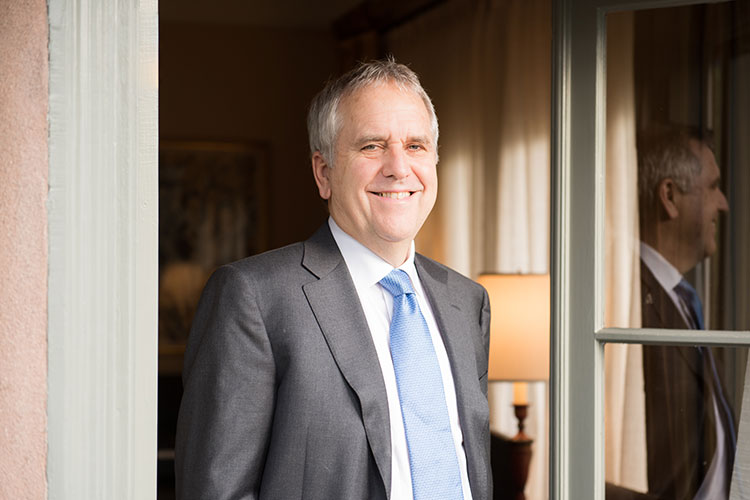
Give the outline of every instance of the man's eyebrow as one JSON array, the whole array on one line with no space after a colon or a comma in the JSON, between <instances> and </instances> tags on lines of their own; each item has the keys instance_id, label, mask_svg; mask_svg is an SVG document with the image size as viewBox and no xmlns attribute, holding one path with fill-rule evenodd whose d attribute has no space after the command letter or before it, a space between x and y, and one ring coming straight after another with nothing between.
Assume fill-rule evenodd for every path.
<instances>
[{"instance_id":1,"label":"man's eyebrow","mask_svg":"<svg viewBox=\"0 0 750 500\"><path fill-rule=\"evenodd\" d=\"M412 136L407 138L407 142L413 142L425 144L429 144L431 143L431 139L429 137L425 136Z\"/></svg>"},{"instance_id":2,"label":"man's eyebrow","mask_svg":"<svg viewBox=\"0 0 750 500\"><path fill-rule=\"evenodd\" d=\"M368 143L375 142L386 142L387 140L386 138L382 136L370 135L368 136L364 136L360 138L356 141L356 144L361 145Z\"/></svg>"},{"instance_id":3,"label":"man's eyebrow","mask_svg":"<svg viewBox=\"0 0 750 500\"><path fill-rule=\"evenodd\" d=\"M388 141L387 137L376 135L367 135L360 138L355 142L359 147L368 143L387 143ZM405 142L408 143L431 144L431 139L427 136L418 135L420 136L408 136Z\"/></svg>"}]
</instances>

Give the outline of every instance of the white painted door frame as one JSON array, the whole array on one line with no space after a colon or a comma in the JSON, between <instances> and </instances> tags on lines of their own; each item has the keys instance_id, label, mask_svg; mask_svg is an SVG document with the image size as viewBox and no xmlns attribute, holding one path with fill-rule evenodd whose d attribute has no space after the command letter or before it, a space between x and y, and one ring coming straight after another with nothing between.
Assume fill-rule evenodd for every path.
<instances>
[{"instance_id":1,"label":"white painted door frame","mask_svg":"<svg viewBox=\"0 0 750 500\"><path fill-rule=\"evenodd\" d=\"M49 162L48 403L48 498L53 499L153 499L156 495L156 450L158 231L158 0L49 0L50 54Z\"/></svg>"}]
</instances>

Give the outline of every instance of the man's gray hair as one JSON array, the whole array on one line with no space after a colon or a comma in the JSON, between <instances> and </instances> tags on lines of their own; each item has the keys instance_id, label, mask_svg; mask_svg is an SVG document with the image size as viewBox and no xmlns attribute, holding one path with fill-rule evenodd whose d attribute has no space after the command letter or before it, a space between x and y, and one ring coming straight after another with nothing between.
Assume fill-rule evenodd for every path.
<instances>
[{"instance_id":1,"label":"man's gray hair","mask_svg":"<svg viewBox=\"0 0 750 500\"><path fill-rule=\"evenodd\" d=\"M691 189L694 181L701 173L702 165L692 146L694 144L704 144L710 147L709 141L691 130L673 130L667 132L647 133L640 137L638 143L638 190L640 211L650 210L656 200L658 185L666 178L672 179L680 191L687 192Z\"/></svg>"},{"instance_id":2,"label":"man's gray hair","mask_svg":"<svg viewBox=\"0 0 750 500\"><path fill-rule=\"evenodd\" d=\"M307 119L308 134L311 154L319 151L327 163L332 166L334 162L336 141L342 125L338 109L342 100L359 90L372 85L379 85L391 82L404 91L412 91L422 99L430 117L434 147L437 148L439 131L437 119L432 102L420 83L417 75L405 65L396 62L391 56L384 60L379 60L363 63L341 76L328 82L322 91L316 95L310 106Z\"/></svg>"}]
</instances>

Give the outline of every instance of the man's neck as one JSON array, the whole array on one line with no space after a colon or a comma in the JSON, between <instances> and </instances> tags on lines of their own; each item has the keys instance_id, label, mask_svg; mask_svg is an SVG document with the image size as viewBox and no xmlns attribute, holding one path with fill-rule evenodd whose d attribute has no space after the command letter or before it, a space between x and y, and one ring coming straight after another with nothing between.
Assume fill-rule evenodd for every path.
<instances>
[{"instance_id":1,"label":"man's neck","mask_svg":"<svg viewBox=\"0 0 750 500\"><path fill-rule=\"evenodd\" d=\"M388 242L366 241L362 241L356 238L340 226L332 216L329 221L345 234L375 254L393 267L397 268L406 262L409 258L411 254L413 246L413 241Z\"/></svg>"},{"instance_id":2,"label":"man's neck","mask_svg":"<svg viewBox=\"0 0 750 500\"><path fill-rule=\"evenodd\" d=\"M405 245L400 242L398 244L388 245L381 245L382 248L372 248L368 246L373 252L395 268L399 267L408 259L411 242L406 243Z\"/></svg>"},{"instance_id":3,"label":"man's neck","mask_svg":"<svg viewBox=\"0 0 750 500\"><path fill-rule=\"evenodd\" d=\"M643 232L641 235L641 240L652 248L657 252L676 269L683 275L692 269L697 264L692 258L688 258L685 254L685 249L678 243L676 239L657 230L652 232Z\"/></svg>"}]
</instances>

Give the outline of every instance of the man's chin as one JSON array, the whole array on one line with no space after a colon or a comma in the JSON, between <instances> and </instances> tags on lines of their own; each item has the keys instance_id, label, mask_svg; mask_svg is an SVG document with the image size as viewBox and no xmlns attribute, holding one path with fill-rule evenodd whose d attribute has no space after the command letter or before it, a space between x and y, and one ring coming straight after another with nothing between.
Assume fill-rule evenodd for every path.
<instances>
[{"instance_id":1,"label":"man's chin","mask_svg":"<svg viewBox=\"0 0 750 500\"><path fill-rule=\"evenodd\" d=\"M410 243L415 237L417 233L406 232L402 233L398 232L379 232L378 237L383 244L388 245L398 245L406 243Z\"/></svg>"},{"instance_id":2,"label":"man's chin","mask_svg":"<svg viewBox=\"0 0 750 500\"><path fill-rule=\"evenodd\" d=\"M411 221L398 220L398 218L382 219L371 226L377 237L386 242L396 243L413 240L421 227L422 224L418 224L413 218Z\"/></svg>"},{"instance_id":3,"label":"man's chin","mask_svg":"<svg viewBox=\"0 0 750 500\"><path fill-rule=\"evenodd\" d=\"M717 250L717 246L715 242L712 241L712 242L704 247L704 252L703 259L710 257L715 254Z\"/></svg>"}]
</instances>

